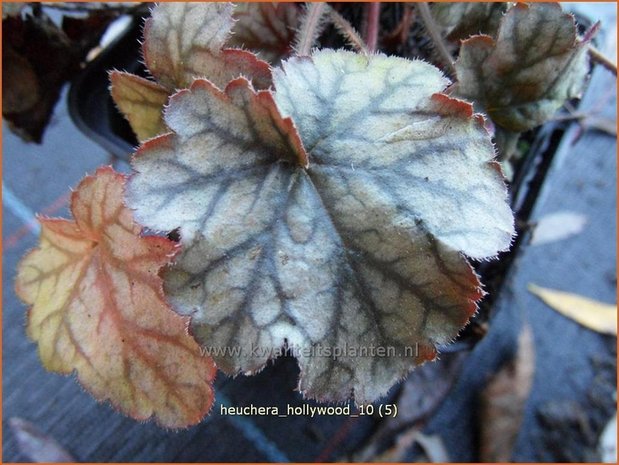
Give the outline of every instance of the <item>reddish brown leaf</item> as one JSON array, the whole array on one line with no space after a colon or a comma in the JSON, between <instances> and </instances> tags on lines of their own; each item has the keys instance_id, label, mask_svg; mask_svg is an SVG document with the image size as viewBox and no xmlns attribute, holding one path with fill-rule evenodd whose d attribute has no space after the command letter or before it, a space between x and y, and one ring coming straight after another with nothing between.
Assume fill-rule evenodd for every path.
<instances>
[{"instance_id":1,"label":"reddish brown leaf","mask_svg":"<svg viewBox=\"0 0 619 465\"><path fill-rule=\"evenodd\" d=\"M9 123L9 127L26 141L41 142L44 132L60 94L61 88L65 81L79 71L79 56L62 30L45 17L36 17L28 16L24 19L17 17L9 17L3 20L3 51L2 74L3 116Z\"/></svg>"},{"instance_id":2,"label":"reddish brown leaf","mask_svg":"<svg viewBox=\"0 0 619 465\"><path fill-rule=\"evenodd\" d=\"M480 418L481 431L480 450L480 458L482 462L510 462L513 447L522 423L525 404L530 392L533 380L535 364L535 355L532 329L528 325L523 328L518 340L518 350L514 359L501 368L492 378L481 395Z\"/></svg>"},{"instance_id":3,"label":"reddish brown leaf","mask_svg":"<svg viewBox=\"0 0 619 465\"><path fill-rule=\"evenodd\" d=\"M33 15L25 14L3 18L2 35L3 39L2 86L3 103L2 112L11 130L27 141L41 142L46 127L49 122L63 85L80 71L81 61L96 43L115 14L106 12L93 12L84 18L63 20L63 29L59 28L53 21L43 14Z\"/></svg>"}]
</instances>

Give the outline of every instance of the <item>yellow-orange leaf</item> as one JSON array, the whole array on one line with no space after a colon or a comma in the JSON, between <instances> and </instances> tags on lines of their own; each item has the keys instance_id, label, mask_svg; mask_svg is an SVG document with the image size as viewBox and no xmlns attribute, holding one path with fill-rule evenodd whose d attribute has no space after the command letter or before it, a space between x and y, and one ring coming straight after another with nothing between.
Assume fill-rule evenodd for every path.
<instances>
[{"instance_id":1,"label":"yellow-orange leaf","mask_svg":"<svg viewBox=\"0 0 619 465\"><path fill-rule=\"evenodd\" d=\"M27 329L30 337L38 343L41 360L47 369L62 373L76 372L81 383L99 400L108 400L123 412L137 419L155 418L159 424L170 427L180 427L196 423L207 413L213 402L212 381L216 373L211 358L201 356L198 346L187 333L186 321L171 310L165 300L158 272L176 253L175 243L161 237L140 237L141 228L133 222L132 214L122 203L124 176L107 167L85 178L72 196L71 208L75 220L40 218L41 228L40 245L26 256L19 265L16 286L18 296L33 307L29 311Z\"/></svg>"},{"instance_id":2,"label":"yellow-orange leaf","mask_svg":"<svg viewBox=\"0 0 619 465\"><path fill-rule=\"evenodd\" d=\"M617 335L617 305L608 304L591 299L575 294L541 287L531 283L528 286L528 291L535 295L552 308L563 315L590 329L603 334Z\"/></svg>"},{"instance_id":3,"label":"yellow-orange leaf","mask_svg":"<svg viewBox=\"0 0 619 465\"><path fill-rule=\"evenodd\" d=\"M143 141L167 132L163 117L163 109L168 99L168 90L154 82L129 73L114 71L110 73L111 89L111 94L115 103L126 118L140 141Z\"/></svg>"}]
</instances>

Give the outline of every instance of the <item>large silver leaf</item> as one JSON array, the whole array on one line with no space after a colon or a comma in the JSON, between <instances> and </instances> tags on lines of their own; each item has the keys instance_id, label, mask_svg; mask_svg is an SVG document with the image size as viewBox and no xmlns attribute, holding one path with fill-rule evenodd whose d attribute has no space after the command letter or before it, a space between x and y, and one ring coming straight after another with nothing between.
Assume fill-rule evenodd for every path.
<instances>
[{"instance_id":1,"label":"large silver leaf","mask_svg":"<svg viewBox=\"0 0 619 465\"><path fill-rule=\"evenodd\" d=\"M491 161L494 156L493 147L479 117L473 117L471 105L437 94L449 83L435 68L423 62L377 56L370 59L353 53L325 51L315 55L313 60L294 58L285 63L282 70L275 71L276 101L283 114L292 117L310 156L311 172L315 183L330 191L345 192L344 184L354 181L361 185L381 208L398 204L400 213L421 222L426 230L447 246L481 260L509 247L513 233L512 214L505 201L505 189L498 165ZM336 206L341 216L348 207L341 198Z\"/></svg>"},{"instance_id":2,"label":"large silver leaf","mask_svg":"<svg viewBox=\"0 0 619 465\"><path fill-rule=\"evenodd\" d=\"M223 93L203 79L171 98L165 121L174 133L147 142L133 160L134 172L127 189L128 202L142 223L159 231L179 228L185 252L164 277L168 297L179 313L191 315L191 332L226 373L255 372L286 345L297 356L301 369L300 390L313 398L342 401L353 395L358 403L371 401L382 395L414 366L435 357L435 344L450 341L473 313L482 294L479 281L460 251L479 258L490 257L509 246L513 228L502 178L492 159L495 154L480 117L473 116L471 106L438 93L449 83L433 66L417 61L324 50L310 59L290 59L276 76L276 106L270 91L255 92L243 78L232 82Z\"/></svg>"}]
</instances>

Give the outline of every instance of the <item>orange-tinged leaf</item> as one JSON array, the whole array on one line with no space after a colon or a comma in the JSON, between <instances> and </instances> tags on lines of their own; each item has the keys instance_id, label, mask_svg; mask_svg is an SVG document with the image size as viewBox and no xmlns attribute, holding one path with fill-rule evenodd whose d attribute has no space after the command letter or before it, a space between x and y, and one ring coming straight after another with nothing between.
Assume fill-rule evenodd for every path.
<instances>
[{"instance_id":1,"label":"orange-tinged leaf","mask_svg":"<svg viewBox=\"0 0 619 465\"><path fill-rule=\"evenodd\" d=\"M129 73L113 71L110 75L112 97L119 109L125 116L140 141L146 140L167 131L163 118L163 108L169 97L167 90L154 82Z\"/></svg>"},{"instance_id":2,"label":"orange-tinged leaf","mask_svg":"<svg viewBox=\"0 0 619 465\"><path fill-rule=\"evenodd\" d=\"M529 325L525 324L519 335L517 352L514 358L502 366L499 371L495 373L481 393L479 401L480 429L480 456L481 462L509 462L512 456L514 446L524 418L526 402L529 397L535 372L535 353L533 333Z\"/></svg>"},{"instance_id":3,"label":"orange-tinged leaf","mask_svg":"<svg viewBox=\"0 0 619 465\"><path fill-rule=\"evenodd\" d=\"M75 220L39 218L42 228L39 247L30 252L19 264L16 289L21 299L32 306L28 315L27 333L38 343L41 360L47 369L62 373L76 372L81 383L99 400L108 400L123 412L137 419L155 418L159 424L170 427L180 427L196 423L207 413L213 402L212 381L216 372L212 360L201 355L198 346L187 333L186 321L171 310L165 300L158 272L176 253L176 244L162 237L140 237L141 228L133 222L132 214L122 203L124 176L107 167L85 178L72 196L71 208Z\"/></svg>"}]
</instances>

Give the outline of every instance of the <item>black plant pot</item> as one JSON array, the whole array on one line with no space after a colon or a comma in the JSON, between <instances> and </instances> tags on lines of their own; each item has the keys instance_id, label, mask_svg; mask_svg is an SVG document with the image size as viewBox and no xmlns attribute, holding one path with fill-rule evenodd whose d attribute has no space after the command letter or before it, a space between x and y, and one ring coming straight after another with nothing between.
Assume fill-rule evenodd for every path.
<instances>
[{"instance_id":1,"label":"black plant pot","mask_svg":"<svg viewBox=\"0 0 619 465\"><path fill-rule=\"evenodd\" d=\"M109 91L110 83L108 73L112 70L121 70L140 75L146 76L146 70L142 63L141 51L138 44L142 34L143 18L133 16L130 25L90 63L86 67L71 83L68 99L68 105L70 116L78 128L87 136L92 139L114 156L128 161L138 142L131 128L128 123L116 108Z\"/></svg>"}]
</instances>

